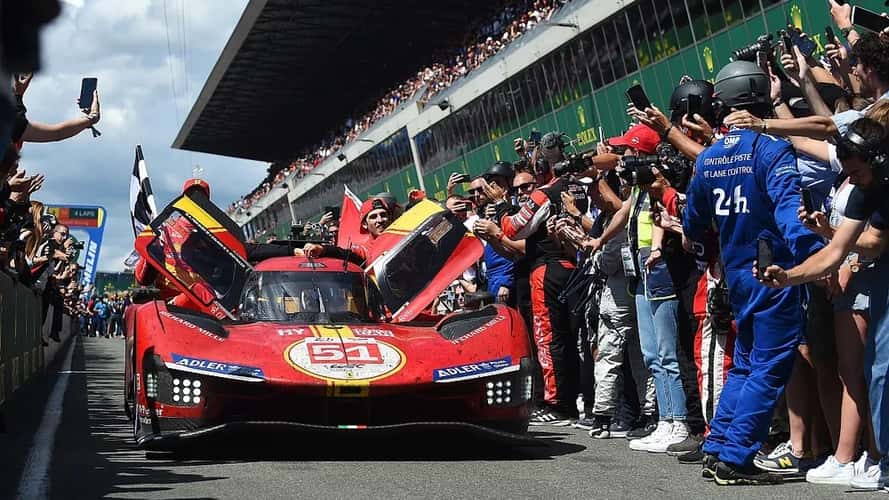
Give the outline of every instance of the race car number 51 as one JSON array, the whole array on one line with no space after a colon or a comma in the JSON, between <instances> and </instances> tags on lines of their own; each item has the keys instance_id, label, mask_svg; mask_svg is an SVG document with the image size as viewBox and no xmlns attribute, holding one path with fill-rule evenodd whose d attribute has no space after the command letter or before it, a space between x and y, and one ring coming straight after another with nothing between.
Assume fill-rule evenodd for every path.
<instances>
[{"instance_id":1,"label":"race car number 51","mask_svg":"<svg viewBox=\"0 0 889 500\"><path fill-rule=\"evenodd\" d=\"M383 358L378 345L374 343L356 343L345 340L341 343L340 342L332 343L323 343L313 342L308 345L308 352L311 363L315 364L344 362L368 364L383 364Z\"/></svg>"}]
</instances>

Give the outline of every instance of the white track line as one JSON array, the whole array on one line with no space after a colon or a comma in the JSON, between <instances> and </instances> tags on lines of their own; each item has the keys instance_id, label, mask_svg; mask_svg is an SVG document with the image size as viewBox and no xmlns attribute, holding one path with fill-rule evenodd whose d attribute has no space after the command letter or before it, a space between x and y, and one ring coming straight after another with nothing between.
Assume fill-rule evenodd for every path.
<instances>
[{"instance_id":1,"label":"white track line","mask_svg":"<svg viewBox=\"0 0 889 500\"><path fill-rule=\"evenodd\" d=\"M51 464L55 438L62 417L64 397L68 387L74 348L77 338L71 341L60 373L46 404L44 414L34 437L19 484L17 498L25 500L38 499L44 499L49 497L49 469Z\"/></svg>"}]
</instances>

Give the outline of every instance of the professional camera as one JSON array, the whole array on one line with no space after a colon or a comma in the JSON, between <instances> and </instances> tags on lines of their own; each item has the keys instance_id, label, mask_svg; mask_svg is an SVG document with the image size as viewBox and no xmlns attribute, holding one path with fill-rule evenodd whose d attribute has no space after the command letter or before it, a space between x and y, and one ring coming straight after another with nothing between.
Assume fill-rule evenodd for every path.
<instances>
[{"instance_id":1,"label":"professional camera","mask_svg":"<svg viewBox=\"0 0 889 500\"><path fill-rule=\"evenodd\" d=\"M713 328L715 333L724 335L729 332L733 318L733 314L727 285L724 279L720 281L715 287L708 289L707 294L707 312L711 317Z\"/></svg>"},{"instance_id":2,"label":"professional camera","mask_svg":"<svg viewBox=\"0 0 889 500\"><path fill-rule=\"evenodd\" d=\"M733 52L733 60L740 61L757 62L757 53L762 52L766 54L770 59L772 56L776 45L773 41L773 36L771 33L767 33L758 37L754 43L748 46L738 49Z\"/></svg>"},{"instance_id":3,"label":"professional camera","mask_svg":"<svg viewBox=\"0 0 889 500\"><path fill-rule=\"evenodd\" d=\"M659 155L643 155L641 156L634 156L624 157L621 161L621 168L618 172L618 176L629 185L633 186L651 184L655 179L652 169L658 167L661 163Z\"/></svg>"},{"instance_id":4,"label":"professional camera","mask_svg":"<svg viewBox=\"0 0 889 500\"><path fill-rule=\"evenodd\" d=\"M577 174L589 170L593 165L592 158L585 158L579 154L571 154L564 160L553 165L553 175L557 177L567 174Z\"/></svg>"},{"instance_id":5,"label":"professional camera","mask_svg":"<svg viewBox=\"0 0 889 500\"><path fill-rule=\"evenodd\" d=\"M673 145L667 142L663 142L657 146L657 153L660 158L661 163L658 167L663 176L669 181L672 187L681 192L684 192L693 171L693 162L680 153Z\"/></svg>"},{"instance_id":6,"label":"professional camera","mask_svg":"<svg viewBox=\"0 0 889 500\"><path fill-rule=\"evenodd\" d=\"M80 241L75 241L71 246L72 249L77 250L83 250L85 245L84 242Z\"/></svg>"}]
</instances>

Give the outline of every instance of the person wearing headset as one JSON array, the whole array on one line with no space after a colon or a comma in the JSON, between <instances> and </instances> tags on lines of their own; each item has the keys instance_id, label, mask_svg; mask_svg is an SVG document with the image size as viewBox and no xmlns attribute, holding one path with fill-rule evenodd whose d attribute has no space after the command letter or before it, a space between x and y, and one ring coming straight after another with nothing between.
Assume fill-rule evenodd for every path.
<instances>
[{"instance_id":1,"label":"person wearing headset","mask_svg":"<svg viewBox=\"0 0 889 500\"><path fill-rule=\"evenodd\" d=\"M889 263L884 256L889 242L889 150L889 131L875 120L865 117L852 123L836 145L836 155L854 188L849 194L844 207L844 218L836 230L830 229L823 217L816 217L814 222L831 237L829 244L804 262L787 270L781 265L769 265L761 275L756 267L753 272L766 286L777 288L791 287L816 280L838 270L852 250L867 258L884 257L876 261L872 283L885 283L889 278ZM889 372L889 291L886 286L873 286L871 290L868 330L864 359L864 371L877 450L883 456L881 461L864 453L858 464L850 485L857 488L878 489L886 488L889 481L889 386L887 379Z\"/></svg>"}]
</instances>

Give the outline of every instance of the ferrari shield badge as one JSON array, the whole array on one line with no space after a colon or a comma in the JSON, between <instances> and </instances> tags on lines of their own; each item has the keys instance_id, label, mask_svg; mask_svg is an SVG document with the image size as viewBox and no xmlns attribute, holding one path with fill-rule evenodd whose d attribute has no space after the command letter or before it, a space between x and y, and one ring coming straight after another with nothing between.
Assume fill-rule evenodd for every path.
<instances>
[{"instance_id":1,"label":"ferrari shield badge","mask_svg":"<svg viewBox=\"0 0 889 500\"><path fill-rule=\"evenodd\" d=\"M313 377L330 381L370 381L382 379L399 371L405 364L404 354L398 349L384 342L370 338L308 338L297 342L288 347L285 353L285 358L294 368Z\"/></svg>"}]
</instances>

